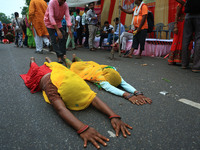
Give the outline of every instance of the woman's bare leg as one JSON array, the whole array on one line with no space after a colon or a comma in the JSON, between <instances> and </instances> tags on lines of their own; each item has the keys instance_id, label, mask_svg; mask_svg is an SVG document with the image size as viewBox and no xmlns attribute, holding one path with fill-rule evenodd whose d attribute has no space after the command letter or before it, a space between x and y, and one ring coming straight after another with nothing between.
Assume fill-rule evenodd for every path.
<instances>
[{"instance_id":1,"label":"woman's bare leg","mask_svg":"<svg viewBox=\"0 0 200 150\"><path fill-rule=\"evenodd\" d=\"M84 61L75 55L77 54L73 54L73 57L72 62L77 62Z\"/></svg>"},{"instance_id":2,"label":"woman's bare leg","mask_svg":"<svg viewBox=\"0 0 200 150\"><path fill-rule=\"evenodd\" d=\"M35 62L35 58L33 57L31 57L30 60L30 65L31 67L31 63Z\"/></svg>"},{"instance_id":3,"label":"woman's bare leg","mask_svg":"<svg viewBox=\"0 0 200 150\"><path fill-rule=\"evenodd\" d=\"M63 58L63 60L67 68L70 69L72 62L68 59L66 55L64 55Z\"/></svg>"},{"instance_id":4,"label":"woman's bare leg","mask_svg":"<svg viewBox=\"0 0 200 150\"><path fill-rule=\"evenodd\" d=\"M49 63L51 63L52 62L50 58L49 57L45 57L45 60Z\"/></svg>"}]
</instances>

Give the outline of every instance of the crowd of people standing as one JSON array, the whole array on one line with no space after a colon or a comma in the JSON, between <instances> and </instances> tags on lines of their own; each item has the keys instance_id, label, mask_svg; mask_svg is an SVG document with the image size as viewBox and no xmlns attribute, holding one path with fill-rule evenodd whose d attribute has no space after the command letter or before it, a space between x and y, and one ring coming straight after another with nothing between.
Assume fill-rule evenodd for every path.
<instances>
[{"instance_id":1,"label":"crowd of people standing","mask_svg":"<svg viewBox=\"0 0 200 150\"><path fill-rule=\"evenodd\" d=\"M133 14L133 18L130 29L129 31L125 31L125 28L123 24L119 22L119 17L113 20L115 24L111 25L108 21L104 21L104 26L100 28L98 17L94 10L95 3L93 2L89 3L84 9L83 15L78 8L77 10L69 8L65 0L44 0L31 0L28 11L24 19L20 18L17 12L14 13L15 18L13 20L11 25L7 25L0 22L0 39L2 42L2 33L6 43L8 39L8 43L15 41L15 46L20 47L27 46L31 48L35 47L36 48L35 52L39 54L43 54L43 47L46 46L51 50L53 49L56 53L58 58L58 62L63 63L63 56L66 52L66 50L72 50L83 47L87 48L91 51L105 47L115 47L122 51L120 52L125 52L124 57L128 58L132 58L133 52L139 48L139 54L135 58L141 59L142 53L145 47L145 43L149 26L148 17L148 13L149 13L147 5L141 0L135 0L136 6L131 10L127 10L120 6L119 7L124 13ZM175 19L174 34L173 41L168 61L169 65L174 65L178 63L182 63L182 68L188 68L190 62L191 50L194 49L193 55L193 72L199 72L200 68L199 45L199 37L198 39L199 32L198 28L199 16L199 12L194 4L199 5L198 1L192 2L189 0L175 0L179 2ZM94 40L97 34L97 30L101 31L99 45L95 45ZM127 51L126 46L127 41L132 39L132 49Z\"/></svg>"}]
</instances>

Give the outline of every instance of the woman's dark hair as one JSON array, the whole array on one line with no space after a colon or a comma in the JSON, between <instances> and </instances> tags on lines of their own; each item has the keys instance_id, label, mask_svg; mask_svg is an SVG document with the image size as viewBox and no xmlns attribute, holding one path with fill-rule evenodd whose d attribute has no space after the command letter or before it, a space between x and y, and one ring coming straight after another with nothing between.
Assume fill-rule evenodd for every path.
<instances>
[{"instance_id":1,"label":"woman's dark hair","mask_svg":"<svg viewBox=\"0 0 200 150\"><path fill-rule=\"evenodd\" d=\"M79 14L80 13L80 9L76 9L76 13Z\"/></svg>"},{"instance_id":2,"label":"woman's dark hair","mask_svg":"<svg viewBox=\"0 0 200 150\"><path fill-rule=\"evenodd\" d=\"M15 17L15 18L19 16L19 13L17 12L14 13Z\"/></svg>"}]
</instances>

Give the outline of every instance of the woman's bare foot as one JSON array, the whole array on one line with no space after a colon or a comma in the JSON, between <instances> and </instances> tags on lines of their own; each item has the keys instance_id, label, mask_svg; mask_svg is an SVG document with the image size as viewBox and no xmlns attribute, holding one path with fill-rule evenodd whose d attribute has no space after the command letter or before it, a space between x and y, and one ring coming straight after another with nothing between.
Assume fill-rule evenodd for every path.
<instances>
[{"instance_id":1,"label":"woman's bare foot","mask_svg":"<svg viewBox=\"0 0 200 150\"><path fill-rule=\"evenodd\" d=\"M45 60L49 63L51 63L52 62L50 58L49 57L45 57Z\"/></svg>"},{"instance_id":2,"label":"woman's bare foot","mask_svg":"<svg viewBox=\"0 0 200 150\"><path fill-rule=\"evenodd\" d=\"M63 57L63 59L66 59L67 58L65 54Z\"/></svg>"},{"instance_id":3,"label":"woman's bare foot","mask_svg":"<svg viewBox=\"0 0 200 150\"><path fill-rule=\"evenodd\" d=\"M77 61L75 60L76 54L74 54L72 55L73 59L72 57L72 62L73 62Z\"/></svg>"},{"instance_id":4,"label":"woman's bare foot","mask_svg":"<svg viewBox=\"0 0 200 150\"><path fill-rule=\"evenodd\" d=\"M33 62L35 62L35 58L33 57L31 57L30 60L31 64Z\"/></svg>"},{"instance_id":5,"label":"woman's bare foot","mask_svg":"<svg viewBox=\"0 0 200 150\"><path fill-rule=\"evenodd\" d=\"M125 58L132 58L133 56L129 54L128 55L124 55Z\"/></svg>"},{"instance_id":6,"label":"woman's bare foot","mask_svg":"<svg viewBox=\"0 0 200 150\"><path fill-rule=\"evenodd\" d=\"M138 55L134 58L137 59L141 59L143 57L140 55Z\"/></svg>"},{"instance_id":7,"label":"woman's bare foot","mask_svg":"<svg viewBox=\"0 0 200 150\"><path fill-rule=\"evenodd\" d=\"M35 62L35 58L33 57L31 57L30 60L30 67L32 63Z\"/></svg>"}]
</instances>

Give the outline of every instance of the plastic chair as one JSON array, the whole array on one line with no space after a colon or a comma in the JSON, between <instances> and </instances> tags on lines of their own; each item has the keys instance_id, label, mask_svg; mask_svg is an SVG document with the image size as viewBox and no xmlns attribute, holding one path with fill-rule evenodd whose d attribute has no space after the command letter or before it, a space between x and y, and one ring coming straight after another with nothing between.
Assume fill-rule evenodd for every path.
<instances>
[{"instance_id":1,"label":"plastic chair","mask_svg":"<svg viewBox=\"0 0 200 150\"><path fill-rule=\"evenodd\" d=\"M168 26L168 30L164 30L162 31L166 32L166 39L170 39L171 37L171 32L173 34L175 22L172 22L167 25ZM168 35L169 32L169 37Z\"/></svg>"},{"instance_id":2,"label":"plastic chair","mask_svg":"<svg viewBox=\"0 0 200 150\"><path fill-rule=\"evenodd\" d=\"M161 38L161 33L163 30L164 24L163 23L159 23L155 25L155 30L153 30L154 34L154 38L155 36L155 32L156 34L156 39L158 39L158 34L160 31L160 40Z\"/></svg>"}]
</instances>

